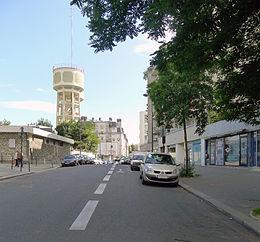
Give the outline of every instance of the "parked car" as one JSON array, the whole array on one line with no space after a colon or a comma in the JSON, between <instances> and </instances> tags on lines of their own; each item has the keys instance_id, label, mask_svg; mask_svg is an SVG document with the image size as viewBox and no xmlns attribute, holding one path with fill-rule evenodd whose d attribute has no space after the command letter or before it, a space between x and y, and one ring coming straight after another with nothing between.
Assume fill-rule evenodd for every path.
<instances>
[{"instance_id":1,"label":"parked car","mask_svg":"<svg viewBox=\"0 0 260 242\"><path fill-rule=\"evenodd\" d=\"M132 171L135 170L140 170L140 166L144 159L144 155L134 155L131 161L131 167L130 167Z\"/></svg>"},{"instance_id":2,"label":"parked car","mask_svg":"<svg viewBox=\"0 0 260 242\"><path fill-rule=\"evenodd\" d=\"M74 166L78 165L78 161L77 157L76 157L73 155L66 155L61 162L62 167L67 166Z\"/></svg>"},{"instance_id":3,"label":"parked car","mask_svg":"<svg viewBox=\"0 0 260 242\"><path fill-rule=\"evenodd\" d=\"M179 181L179 170L175 162L175 160L171 155L163 153L148 153L145 158L144 163L141 164L140 173L140 179L142 179L142 184L146 184L150 182L162 183L166 183L173 184L177 186Z\"/></svg>"},{"instance_id":4,"label":"parked car","mask_svg":"<svg viewBox=\"0 0 260 242\"><path fill-rule=\"evenodd\" d=\"M83 165L84 161L84 156L79 154L74 154L74 155L77 159L78 164Z\"/></svg>"},{"instance_id":5,"label":"parked car","mask_svg":"<svg viewBox=\"0 0 260 242\"><path fill-rule=\"evenodd\" d=\"M131 164L131 157L125 157L122 162L122 164L129 164L127 165Z\"/></svg>"}]
</instances>

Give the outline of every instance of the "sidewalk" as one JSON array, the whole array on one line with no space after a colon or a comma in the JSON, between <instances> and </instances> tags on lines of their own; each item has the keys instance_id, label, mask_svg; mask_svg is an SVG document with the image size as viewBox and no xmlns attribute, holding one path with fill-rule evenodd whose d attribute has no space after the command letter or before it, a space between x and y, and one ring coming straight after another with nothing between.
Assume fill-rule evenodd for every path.
<instances>
[{"instance_id":1,"label":"sidewalk","mask_svg":"<svg viewBox=\"0 0 260 242\"><path fill-rule=\"evenodd\" d=\"M15 167L14 165L12 170L11 168L11 164L3 163L5 164L0 164L0 181L3 180L19 176L22 176L39 172L41 172L59 167L60 167L60 164L53 164L53 166L52 168L52 164L39 164L36 166L35 164L31 164L30 169L30 173L29 170L28 164L24 164L22 171L20 171L20 167Z\"/></svg>"},{"instance_id":2,"label":"sidewalk","mask_svg":"<svg viewBox=\"0 0 260 242\"><path fill-rule=\"evenodd\" d=\"M196 173L201 175L199 177L189 178L180 178L180 185L186 190L190 192L213 205L218 209L237 221L260 235L260 219L251 216L250 213L254 208L260 208L260 168L234 167L206 166L207 167L196 166Z\"/></svg>"}]
</instances>

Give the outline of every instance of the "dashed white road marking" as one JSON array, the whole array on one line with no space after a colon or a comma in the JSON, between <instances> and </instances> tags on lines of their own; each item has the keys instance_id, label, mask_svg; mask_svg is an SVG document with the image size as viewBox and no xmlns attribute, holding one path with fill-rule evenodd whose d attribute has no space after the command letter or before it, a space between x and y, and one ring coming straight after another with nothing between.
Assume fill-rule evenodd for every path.
<instances>
[{"instance_id":1,"label":"dashed white road marking","mask_svg":"<svg viewBox=\"0 0 260 242\"><path fill-rule=\"evenodd\" d=\"M112 175L106 175L103 180L104 181L109 181L109 180L111 176Z\"/></svg>"},{"instance_id":2,"label":"dashed white road marking","mask_svg":"<svg viewBox=\"0 0 260 242\"><path fill-rule=\"evenodd\" d=\"M107 184L105 183L101 183L98 187L94 193L95 194L103 194L103 193L105 189Z\"/></svg>"},{"instance_id":3,"label":"dashed white road marking","mask_svg":"<svg viewBox=\"0 0 260 242\"><path fill-rule=\"evenodd\" d=\"M106 174L111 174L109 175L113 174L113 171L110 171Z\"/></svg>"},{"instance_id":4,"label":"dashed white road marking","mask_svg":"<svg viewBox=\"0 0 260 242\"><path fill-rule=\"evenodd\" d=\"M87 225L88 225L90 219L95 209L96 208L99 201L97 200L90 200L85 206L74 222L71 226L69 230L85 230Z\"/></svg>"}]
</instances>

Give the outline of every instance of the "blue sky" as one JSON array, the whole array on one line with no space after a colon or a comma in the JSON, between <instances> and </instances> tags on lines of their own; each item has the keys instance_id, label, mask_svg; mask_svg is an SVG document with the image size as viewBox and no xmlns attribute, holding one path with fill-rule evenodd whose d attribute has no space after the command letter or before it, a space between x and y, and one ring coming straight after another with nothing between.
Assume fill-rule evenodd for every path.
<instances>
[{"instance_id":1,"label":"blue sky","mask_svg":"<svg viewBox=\"0 0 260 242\"><path fill-rule=\"evenodd\" d=\"M50 120L52 124L56 126L56 93L52 87L52 65L71 62L71 52L70 1L58 0L35 1L31 0L16 0L8 1L0 0L0 28L1 34L0 43L0 120L7 119L14 125L26 125L31 122L35 123L38 119L43 118ZM104 120L121 118L123 126L130 144L139 142L139 112L146 109L146 98L142 96L146 91L146 82L143 78L143 73L149 66L150 54L158 48L157 43L150 41L143 35L119 44L112 52L108 51L95 54L94 49L89 46L90 31L86 28L87 19L82 16L78 8L74 5L73 10L73 64L83 67L85 74L85 99L81 104L81 115L96 119L100 117Z\"/></svg>"}]
</instances>

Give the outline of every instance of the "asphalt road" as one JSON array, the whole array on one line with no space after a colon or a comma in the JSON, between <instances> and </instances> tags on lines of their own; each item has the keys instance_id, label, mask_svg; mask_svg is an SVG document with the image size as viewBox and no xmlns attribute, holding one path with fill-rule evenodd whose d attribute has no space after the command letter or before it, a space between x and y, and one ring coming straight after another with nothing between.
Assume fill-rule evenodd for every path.
<instances>
[{"instance_id":1,"label":"asphalt road","mask_svg":"<svg viewBox=\"0 0 260 242\"><path fill-rule=\"evenodd\" d=\"M27 176L0 181L0 241L104 241L224 241L260 241L259 237L206 203L179 187L147 185L142 185L138 177L140 173L130 170L128 165L117 165L113 170L112 165L86 166L61 168Z\"/></svg>"}]
</instances>

